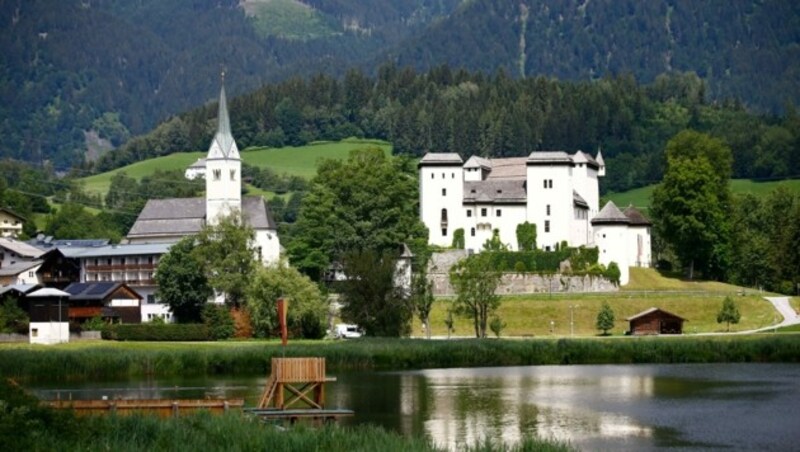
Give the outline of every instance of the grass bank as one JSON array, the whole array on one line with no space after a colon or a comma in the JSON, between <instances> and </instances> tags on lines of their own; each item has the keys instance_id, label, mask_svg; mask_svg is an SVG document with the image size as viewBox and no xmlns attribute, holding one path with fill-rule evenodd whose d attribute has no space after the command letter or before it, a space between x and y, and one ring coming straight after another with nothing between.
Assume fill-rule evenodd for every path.
<instances>
[{"instance_id":1,"label":"grass bank","mask_svg":"<svg viewBox=\"0 0 800 452\"><path fill-rule=\"evenodd\" d=\"M162 418L154 416L93 416L79 417L68 411L56 411L40 406L37 400L5 382L0 382L0 443L13 450L150 451L154 450L175 451L221 451L240 450L244 451L265 450L290 451L433 451L440 450L427 438L406 437L377 427L367 426L340 428L333 426L318 429L299 427L278 429L241 413L230 413L218 416L202 413L176 418ZM560 443L527 438L518 445L508 445L498 442L484 442L465 446L463 450L485 451L522 450L565 451L570 447Z\"/></svg>"},{"instance_id":2,"label":"grass bank","mask_svg":"<svg viewBox=\"0 0 800 452\"><path fill-rule=\"evenodd\" d=\"M569 364L694 363L723 362L800 362L800 334L758 335L719 336L568 339L535 339L517 340L491 339L477 340L367 339L340 341L311 341L290 343L285 350L285 356L325 356L330 370L390 370L436 368ZM272 356L283 356L284 351L278 342L165 343L122 343L97 341L56 346L0 345L0 377L11 377L20 381L37 380L80 380L126 378L133 376L157 376L216 374L267 375Z\"/></svg>"}]
</instances>

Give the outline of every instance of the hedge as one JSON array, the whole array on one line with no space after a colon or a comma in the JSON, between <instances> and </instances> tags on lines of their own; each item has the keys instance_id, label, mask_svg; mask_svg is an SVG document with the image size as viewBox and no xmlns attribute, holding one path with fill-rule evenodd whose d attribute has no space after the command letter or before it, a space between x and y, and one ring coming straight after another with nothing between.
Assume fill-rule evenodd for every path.
<instances>
[{"instance_id":1,"label":"hedge","mask_svg":"<svg viewBox=\"0 0 800 452\"><path fill-rule=\"evenodd\" d=\"M505 272L517 271L524 266L525 271L534 272L558 272L562 261L569 259L574 272L585 272L598 261L598 249L585 247L561 249L557 251L540 251L542 250L517 252L511 251L504 251L490 252L492 266L498 271Z\"/></svg>"},{"instance_id":2,"label":"hedge","mask_svg":"<svg viewBox=\"0 0 800 452\"><path fill-rule=\"evenodd\" d=\"M104 327L101 333L103 339L109 340L130 341L206 341L210 340L208 329L205 324L116 324Z\"/></svg>"}]
</instances>

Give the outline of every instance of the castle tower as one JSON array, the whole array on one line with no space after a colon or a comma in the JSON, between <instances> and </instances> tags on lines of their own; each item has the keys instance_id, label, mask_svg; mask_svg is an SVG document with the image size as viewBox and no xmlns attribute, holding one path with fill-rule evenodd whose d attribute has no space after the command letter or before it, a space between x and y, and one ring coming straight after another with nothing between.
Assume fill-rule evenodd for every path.
<instances>
[{"instance_id":1,"label":"castle tower","mask_svg":"<svg viewBox=\"0 0 800 452\"><path fill-rule=\"evenodd\" d=\"M239 152L231 131L223 78L223 85L220 92L218 116L218 129L211 143L206 160L206 222L213 225L218 222L219 218L229 214L234 211L241 212L242 205L241 194L241 162Z\"/></svg>"},{"instance_id":2,"label":"castle tower","mask_svg":"<svg viewBox=\"0 0 800 452\"><path fill-rule=\"evenodd\" d=\"M453 234L456 229L463 227L462 212L464 178L462 169L463 161L457 153L427 153L420 161L418 165L419 172L420 216L422 221L427 227L429 231L429 244L446 247L452 244Z\"/></svg>"}]
</instances>

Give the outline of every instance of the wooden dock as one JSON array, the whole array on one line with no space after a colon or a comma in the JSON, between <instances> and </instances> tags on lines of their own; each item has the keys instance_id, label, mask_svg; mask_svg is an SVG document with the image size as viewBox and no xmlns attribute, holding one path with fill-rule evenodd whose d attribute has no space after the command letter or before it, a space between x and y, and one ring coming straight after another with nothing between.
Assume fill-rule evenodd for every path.
<instances>
[{"instance_id":1,"label":"wooden dock","mask_svg":"<svg viewBox=\"0 0 800 452\"><path fill-rule=\"evenodd\" d=\"M271 372L264 390L259 400L257 408L245 410L264 419L275 420L285 420L293 423L301 419L310 419L317 423L335 421L342 417L354 416L353 410L339 409L325 409L325 384L336 380L326 375L325 358L309 357L311 358L271 358Z\"/></svg>"},{"instance_id":2,"label":"wooden dock","mask_svg":"<svg viewBox=\"0 0 800 452\"><path fill-rule=\"evenodd\" d=\"M162 417L176 416L204 410L219 414L232 410L241 410L244 405L244 399L229 399L225 400L217 399L124 399L120 400L63 400L43 401L42 403L53 408L64 409L72 409L78 414L113 414L124 415L145 413L150 414L156 414Z\"/></svg>"}]
</instances>

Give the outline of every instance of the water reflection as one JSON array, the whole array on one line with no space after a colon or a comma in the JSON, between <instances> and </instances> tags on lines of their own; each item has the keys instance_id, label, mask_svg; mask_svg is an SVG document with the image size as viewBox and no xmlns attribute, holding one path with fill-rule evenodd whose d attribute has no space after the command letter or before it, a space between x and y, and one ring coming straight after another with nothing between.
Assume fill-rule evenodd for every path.
<instances>
[{"instance_id":1,"label":"water reflection","mask_svg":"<svg viewBox=\"0 0 800 452\"><path fill-rule=\"evenodd\" d=\"M356 416L347 422L356 424L371 423L411 436L427 436L438 444L454 450L485 437L514 442L526 435L562 439L583 450L644 450L664 448L703 449L723 447L738 450L792 450L800 439L800 424L793 412L800 403L800 365L711 364L706 365L550 366L431 370L408 372L334 372L339 379L326 389L328 406L355 409ZM114 398L168 398L243 397L250 406L255 405L266 377L206 377L74 384L67 390L56 391L45 385L33 389L44 398L66 398L67 391L73 398L99 398L102 394Z\"/></svg>"}]
</instances>

